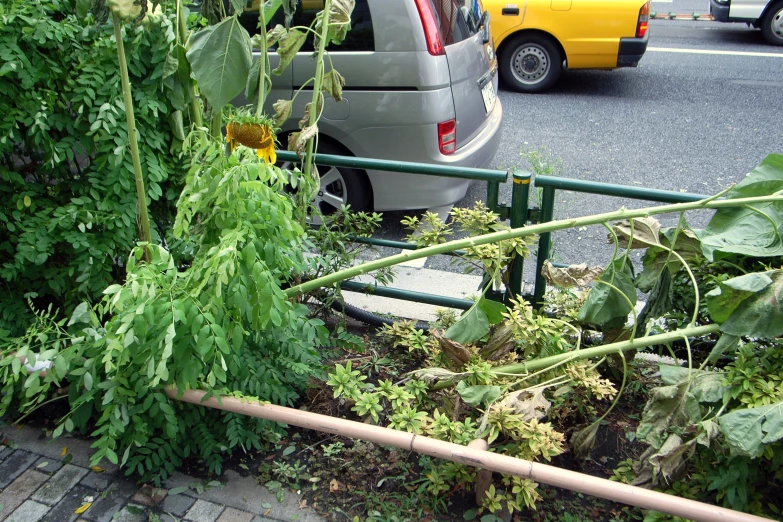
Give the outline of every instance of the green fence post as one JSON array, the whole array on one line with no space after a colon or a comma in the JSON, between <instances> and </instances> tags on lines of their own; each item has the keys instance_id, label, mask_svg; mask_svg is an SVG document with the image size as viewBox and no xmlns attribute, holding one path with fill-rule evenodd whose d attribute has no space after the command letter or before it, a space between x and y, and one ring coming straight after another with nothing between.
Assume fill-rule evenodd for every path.
<instances>
[{"instance_id":1,"label":"green fence post","mask_svg":"<svg viewBox=\"0 0 783 522\"><path fill-rule=\"evenodd\" d=\"M549 257L551 246L551 233L548 232L540 234L536 265L535 284L533 300L533 306L537 308L543 304L543 299L546 288L546 282L542 274L544 263ZM552 187L546 187L542 189L542 197L540 223L548 222L553 220L555 197L555 189Z\"/></svg>"},{"instance_id":2,"label":"green fence post","mask_svg":"<svg viewBox=\"0 0 783 522\"><path fill-rule=\"evenodd\" d=\"M526 226L528 219L528 209L530 185L532 174L527 171L513 171L513 178L512 199L510 213L510 224L511 228L520 228ZM521 257L515 257L512 264L508 285L506 291L506 302L512 297L522 295L523 291L523 279L524 259Z\"/></svg>"},{"instance_id":3,"label":"green fence post","mask_svg":"<svg viewBox=\"0 0 783 522\"><path fill-rule=\"evenodd\" d=\"M487 194L486 199L488 209L493 212L500 213L499 204L499 182L495 181L487 181Z\"/></svg>"}]
</instances>

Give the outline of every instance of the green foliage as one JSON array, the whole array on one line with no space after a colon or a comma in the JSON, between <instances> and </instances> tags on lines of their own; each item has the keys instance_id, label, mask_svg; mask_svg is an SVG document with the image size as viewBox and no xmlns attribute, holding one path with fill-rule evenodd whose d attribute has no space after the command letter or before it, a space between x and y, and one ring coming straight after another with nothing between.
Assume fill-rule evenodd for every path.
<instances>
[{"instance_id":1,"label":"green foliage","mask_svg":"<svg viewBox=\"0 0 783 522\"><path fill-rule=\"evenodd\" d=\"M36 320L25 299L32 298L34 306L46 309L50 304L66 318L79 302L99 300L103 288L122 279L125 260L137 237L133 170L127 143L127 127L120 89L117 59L111 26L88 26L74 18L72 1L4 2L4 13L0 27L0 61L4 64L0 89L0 281L4 289L0 298L0 327L19 335ZM177 153L178 145L166 122L178 109L168 98L172 93L170 54L175 47L174 21L164 16L157 24L125 26L128 67L134 87L137 131L144 137L138 146L146 179L147 198L151 203L151 215L160 228L157 235L161 237L173 218L173 208L185 168Z\"/></svg>"}]
</instances>

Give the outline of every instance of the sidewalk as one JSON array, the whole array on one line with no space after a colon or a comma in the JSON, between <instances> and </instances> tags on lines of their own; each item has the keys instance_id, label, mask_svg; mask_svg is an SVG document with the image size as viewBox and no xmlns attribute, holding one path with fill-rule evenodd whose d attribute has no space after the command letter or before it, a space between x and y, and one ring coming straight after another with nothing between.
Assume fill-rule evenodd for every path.
<instances>
[{"instance_id":1,"label":"sidewalk","mask_svg":"<svg viewBox=\"0 0 783 522\"><path fill-rule=\"evenodd\" d=\"M287 491L284 501L279 503L271 492L257 483L253 476L244 477L231 470L226 471L216 482L205 485L202 493L198 494L193 486L204 481L176 472L161 488L139 487L113 465L103 462L99 473L90 469L89 456L93 453L89 442L63 436L53 442L41 429L9 426L0 430L0 522L171 522L260 522L283 521L313 522L324 520L314 510L299 505L299 495ZM90 501L90 506L79 515L77 511ZM63 448L67 448L66 456L62 456Z\"/></svg>"}]
</instances>

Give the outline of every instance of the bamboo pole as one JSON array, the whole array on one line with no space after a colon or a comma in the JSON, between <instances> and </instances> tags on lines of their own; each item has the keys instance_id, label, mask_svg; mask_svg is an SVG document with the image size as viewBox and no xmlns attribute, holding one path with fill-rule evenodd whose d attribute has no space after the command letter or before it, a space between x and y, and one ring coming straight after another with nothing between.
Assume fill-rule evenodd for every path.
<instances>
[{"instance_id":1,"label":"bamboo pole","mask_svg":"<svg viewBox=\"0 0 783 522\"><path fill-rule=\"evenodd\" d=\"M527 478L542 483L626 504L664 512L699 522L771 522L768 519L666 494L537 463L396 430L264 403L254 400L240 399L233 397L211 397L204 400L206 392L199 390L180 391L169 387L166 392L171 399L254 417L391 446L492 471Z\"/></svg>"}]
</instances>

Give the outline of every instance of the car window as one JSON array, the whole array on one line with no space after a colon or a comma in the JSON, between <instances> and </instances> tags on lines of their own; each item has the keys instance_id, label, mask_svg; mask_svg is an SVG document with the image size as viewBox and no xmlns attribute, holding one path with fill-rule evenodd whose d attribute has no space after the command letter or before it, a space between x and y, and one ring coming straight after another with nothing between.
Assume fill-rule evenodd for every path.
<instances>
[{"instance_id":1,"label":"car window","mask_svg":"<svg viewBox=\"0 0 783 522\"><path fill-rule=\"evenodd\" d=\"M371 14L367 0L357 0L351 18L351 29L344 40L339 46L331 45L328 48L330 52L350 51L375 51L375 45ZM292 26L310 26L318 12L322 11L324 4L324 0L302 0L295 12ZM258 10L261 0L251 0L240 18L241 23L251 36L257 33ZM282 9L280 9L268 23L269 28L279 24L284 24L284 17ZM302 52L310 52L314 51L312 38L310 36L301 49Z\"/></svg>"},{"instance_id":2,"label":"car window","mask_svg":"<svg viewBox=\"0 0 783 522\"><path fill-rule=\"evenodd\" d=\"M473 0L429 0L437 17L439 22L441 35L446 46L460 42L472 36L476 32L471 30L465 17L466 15L472 17L473 13L471 6L473 6ZM468 6L462 10L463 4ZM474 27L477 22L473 22Z\"/></svg>"}]
</instances>

